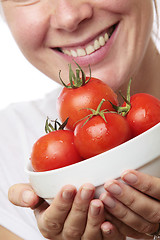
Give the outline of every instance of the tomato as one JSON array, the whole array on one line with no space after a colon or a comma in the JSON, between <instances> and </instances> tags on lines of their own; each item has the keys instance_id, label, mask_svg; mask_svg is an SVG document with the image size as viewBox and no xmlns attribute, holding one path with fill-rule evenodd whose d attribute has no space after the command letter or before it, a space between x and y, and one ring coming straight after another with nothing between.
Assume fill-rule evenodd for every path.
<instances>
[{"instance_id":1,"label":"tomato","mask_svg":"<svg viewBox=\"0 0 160 240\"><path fill-rule=\"evenodd\" d=\"M62 130L64 129L60 130L52 131L41 137L35 142L32 149L31 158L30 158L34 171L46 171L56 169L70 165L78 162L82 160L74 144L74 135L72 131L68 130Z\"/></svg>"},{"instance_id":2,"label":"tomato","mask_svg":"<svg viewBox=\"0 0 160 240\"><path fill-rule=\"evenodd\" d=\"M160 122L160 100L153 96L149 94L145 93L139 93L135 94L130 97L130 92L131 80L133 79L130 79L127 90L127 94L125 98L122 94L120 95L124 98L124 102L122 106L117 106L113 104L112 105L117 112L126 118L129 124L132 134L133 137L137 136L151 128Z\"/></svg>"},{"instance_id":3,"label":"tomato","mask_svg":"<svg viewBox=\"0 0 160 240\"><path fill-rule=\"evenodd\" d=\"M104 98L106 101L103 105L102 109L107 109L111 111L114 109L108 100L110 100L113 104L118 105L117 95L114 92L108 85L104 83L100 80L92 77L85 77L83 72L81 69L82 73L82 76L84 76L83 80L77 77L78 79L75 80L76 76L74 76L73 80L79 83L82 80L82 84L78 85L79 84L73 86L73 82L70 78L70 84L67 85L71 87L70 88L64 87L61 92L58 98L57 103L57 109L59 116L59 117L62 122L68 117L69 117L68 123L67 124L67 128L73 131L77 122L78 121L84 117L89 114L89 110L85 108L89 108L96 109L100 101ZM73 76L73 72L69 75Z\"/></svg>"},{"instance_id":4,"label":"tomato","mask_svg":"<svg viewBox=\"0 0 160 240\"><path fill-rule=\"evenodd\" d=\"M127 121L124 117L116 113L111 113L107 112L109 113L104 113L104 118L105 116L106 121L100 116L99 115L95 116L92 117L89 121L85 123L85 119L78 123L75 128L74 133L74 139L75 145L80 155L85 159L89 158L104 152L117 146L123 143L131 138L131 134L128 122Z\"/></svg>"},{"instance_id":5,"label":"tomato","mask_svg":"<svg viewBox=\"0 0 160 240\"><path fill-rule=\"evenodd\" d=\"M130 126L133 136L136 136L146 131L155 125L160 122L160 100L149 94L145 93L138 93L134 95L132 95L130 101L131 107L129 111L126 116L126 118ZM125 103L122 105L124 106L127 104Z\"/></svg>"}]
</instances>

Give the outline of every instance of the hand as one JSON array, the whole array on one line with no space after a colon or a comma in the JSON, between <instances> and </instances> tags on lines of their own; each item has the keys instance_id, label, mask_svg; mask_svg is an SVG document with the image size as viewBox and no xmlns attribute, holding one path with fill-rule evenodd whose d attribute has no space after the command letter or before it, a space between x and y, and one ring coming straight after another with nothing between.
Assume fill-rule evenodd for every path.
<instances>
[{"instance_id":1,"label":"hand","mask_svg":"<svg viewBox=\"0 0 160 240\"><path fill-rule=\"evenodd\" d=\"M74 186L70 185L64 186L55 198L50 206L36 195L29 184L17 184L12 186L9 190L9 199L13 204L24 207L30 207L34 210L38 225L39 228L43 236L46 238L57 240L94 240L92 239L101 240L124 240L126 239L118 230L114 225L109 222L105 222L105 217L104 206L102 202L97 199L93 199L95 189L93 185L89 184L84 184L77 192Z\"/></svg>"},{"instance_id":2,"label":"hand","mask_svg":"<svg viewBox=\"0 0 160 240\"><path fill-rule=\"evenodd\" d=\"M106 209L113 217L107 219L118 225L121 232L126 235L135 238L143 237L145 239L152 238L145 234L152 234L158 231L160 220L160 179L137 171L132 170L128 170L123 173L121 177L124 182L116 180L112 180L105 183L104 187L106 190L106 192L101 194L100 198L103 202Z\"/></svg>"}]
</instances>

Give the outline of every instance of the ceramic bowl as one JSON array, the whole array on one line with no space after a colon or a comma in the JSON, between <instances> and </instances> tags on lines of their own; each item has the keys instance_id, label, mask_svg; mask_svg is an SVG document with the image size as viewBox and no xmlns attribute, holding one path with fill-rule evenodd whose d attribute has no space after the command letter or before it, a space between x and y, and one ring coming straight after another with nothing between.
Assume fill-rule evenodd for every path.
<instances>
[{"instance_id":1,"label":"ceramic bowl","mask_svg":"<svg viewBox=\"0 0 160 240\"><path fill-rule=\"evenodd\" d=\"M103 186L106 180L111 179L115 179L119 178L121 174L124 170L131 169L136 169L154 176L160 177L160 123L159 123L147 131L136 137L110 150L96 156L75 164L69 166L54 170L43 172L34 172L31 166L30 161L26 167L26 171L29 177L29 180L36 194L43 198L50 204L55 196L61 188L63 186L67 184L72 184L78 189L81 185L88 182L93 184L96 188L95 196L98 197L104 189Z\"/></svg>"}]
</instances>

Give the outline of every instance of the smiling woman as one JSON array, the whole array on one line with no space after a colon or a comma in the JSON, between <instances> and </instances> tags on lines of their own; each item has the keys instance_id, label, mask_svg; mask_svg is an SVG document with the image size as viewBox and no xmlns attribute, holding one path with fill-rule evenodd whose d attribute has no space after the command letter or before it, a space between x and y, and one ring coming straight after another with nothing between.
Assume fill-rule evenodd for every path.
<instances>
[{"instance_id":1,"label":"smiling woman","mask_svg":"<svg viewBox=\"0 0 160 240\"><path fill-rule=\"evenodd\" d=\"M16 44L14 39L11 34L5 21L2 10L1 3L0 5L0 28L2 33L0 40L0 64L1 68L0 75L0 79L3 79L3 81L0 81L0 109L1 109L14 102L33 100L39 98L43 97L46 93L50 92L55 87L57 87L57 84L49 79L46 75L43 74L35 68L27 61L19 50ZM63 52L67 55L72 55L73 57L78 56L84 56L96 50L105 45L104 43L108 41L112 32L111 30L110 32L105 34L94 41L93 45L87 45L86 49L80 48L75 51L74 49L70 50L64 49ZM155 23L154 32L153 36L156 42L158 49L160 49L160 45L157 39L157 28L159 24L158 11L160 4L157 4L156 0L154 0L156 13L155 18ZM10 46L9 50L8 52L8 46Z\"/></svg>"},{"instance_id":2,"label":"smiling woman","mask_svg":"<svg viewBox=\"0 0 160 240\"><path fill-rule=\"evenodd\" d=\"M68 64L72 63L74 72L76 66L72 60L82 65L85 73L89 74L88 65L91 64L92 77L100 79L116 91L120 89L126 91L129 78L133 78L131 93L140 92L146 92L160 99L160 55L155 44L159 43L159 38L152 38L153 24L156 1L150 0L75 0L41 0L37 1L19 0L4 0L2 4L4 15L10 31L13 36L13 40L9 32L0 37L5 40L0 44L1 58L1 84L7 83L0 95L8 98L13 92L16 97L21 93L21 97L28 96L33 89L32 101L28 101L11 105L0 112L0 166L0 175L1 179L0 194L1 203L0 208L0 225L14 233L15 239L31 239L78 240L94 239L99 240L122 240L130 238L137 239L148 239L148 235L158 231L159 218L153 220L151 216L158 216L155 212L160 212L159 193L160 180L147 175L133 172L130 179L140 178L133 187L128 188L121 183L126 196L135 196L133 209L129 208L123 198L118 201L119 212L123 212L121 206L125 208L126 215L120 219L116 215L114 219L108 212L118 212L111 209L106 212L104 206L108 201L113 206L113 198L108 194L108 198L103 202L99 199L94 199L95 187L90 183L86 183L77 190L73 185L64 186L54 199L50 207L36 195L29 184L18 184L10 186L15 183L29 182L24 173L24 167L30 156L30 152L34 142L43 134L44 125L47 115L53 119L57 118L56 104L61 88L52 89L53 81L48 82L49 78L60 84L58 71L61 70L63 82L68 83ZM0 239L9 239L10 232L4 231L0 235ZM50 90L51 87L52 91L38 100L34 98L43 92ZM146 183L150 183L154 192L144 193L144 189L148 189ZM17 208L7 202L8 197L13 204L24 207L30 207L31 209ZM3 21L1 25L6 26ZM43 73L40 76L39 70ZM37 70L33 70L33 65ZM44 82L43 87L40 82ZM23 56L27 59L25 62ZM16 43L20 50L16 47ZM5 96L1 94L5 92Z\"/></svg>"}]
</instances>

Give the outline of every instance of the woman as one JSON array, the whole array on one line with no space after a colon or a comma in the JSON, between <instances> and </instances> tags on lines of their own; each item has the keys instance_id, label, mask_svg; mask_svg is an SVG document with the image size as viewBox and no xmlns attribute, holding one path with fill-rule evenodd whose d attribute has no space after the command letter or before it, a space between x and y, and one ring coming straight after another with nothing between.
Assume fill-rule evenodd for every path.
<instances>
[{"instance_id":1,"label":"woman","mask_svg":"<svg viewBox=\"0 0 160 240\"><path fill-rule=\"evenodd\" d=\"M92 69L92 75L102 80L111 86L116 92L119 88L125 91L129 79L132 75L132 92L147 92L160 99L160 83L159 78L160 70L159 66L160 57L151 36L153 21L153 0L97 0L79 0L75 1L69 0L43 0L14 0L10 1L4 0L2 3L5 16L11 31L17 43L24 55L33 65L52 79L59 82L58 73L61 68L62 78L66 79L68 75L68 63L73 59L83 67L84 71L88 72L88 63ZM94 186L89 183L84 184L77 192L74 186L64 186L50 206L37 197L29 184L18 184L11 187L9 191L9 198L12 203L19 206L33 208L39 228L43 237L56 240L79 239L86 240L90 239L101 240L124 240L127 236L137 239L143 239L154 238L147 235L156 233L159 228L160 197L158 188L160 180L138 172L128 171L122 178L135 188L129 187L118 182L105 184L106 191L97 199L93 199L94 193ZM33 142L41 135L42 123L48 114L55 114L54 103L58 94L58 89L45 99L38 102L14 108L14 112L10 109L2 114L3 126L2 132L7 140L7 146L2 150L3 160L10 161L14 156L15 166L22 163L22 158L28 154ZM24 222L21 209L20 214L14 213L18 218L23 220L22 231L13 229L6 219L1 230L3 239L7 239L12 234L12 239L38 239L42 238L35 231L34 223L30 224L31 230L28 237L29 226L28 219ZM11 132L11 138L15 133L18 140L15 143L14 150L8 152L11 140L7 138L8 134L3 129L6 124ZM15 180L14 176L17 175L17 167L12 172L12 183L26 181L22 175ZM18 122L14 130L10 126L9 117ZM123 196L129 194L129 201L135 205L128 205ZM146 202L142 211L141 205L137 200ZM125 215L117 215L117 209L120 214L125 209ZM20 237L8 232L7 228ZM34 130L31 134L32 124L35 126ZM37 118L38 126L34 124ZM23 172L20 164L19 171ZM135 196L133 200L131 192ZM21 149L18 143L22 144ZM153 202L155 206L153 212ZM27 223L25 232L25 222ZM7 173L3 170L2 174Z\"/></svg>"}]
</instances>

